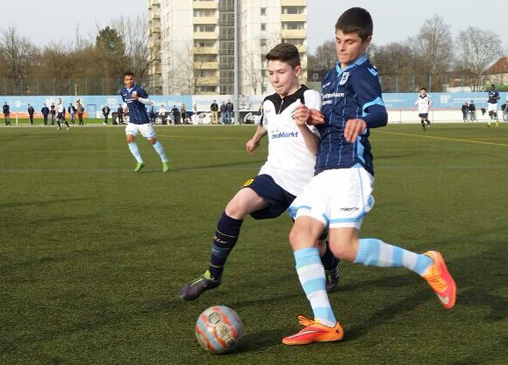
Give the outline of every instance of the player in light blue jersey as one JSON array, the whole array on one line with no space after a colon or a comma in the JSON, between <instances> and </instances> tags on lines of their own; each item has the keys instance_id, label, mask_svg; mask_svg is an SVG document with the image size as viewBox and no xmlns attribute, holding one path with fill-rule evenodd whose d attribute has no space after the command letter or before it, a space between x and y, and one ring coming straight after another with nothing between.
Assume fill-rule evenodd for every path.
<instances>
[{"instance_id":1,"label":"player in light blue jersey","mask_svg":"<svg viewBox=\"0 0 508 365\"><path fill-rule=\"evenodd\" d=\"M136 84L134 74L129 71L124 73L124 83L125 87L121 90L121 95L123 100L127 105L129 113L129 122L126 127L126 136L128 145L131 152L137 161L137 164L134 171L139 173L144 166L144 163L137 145L135 139L138 133L145 137L154 148L161 158L163 167L163 172L169 171L169 162L162 145L156 138L156 133L146 111L146 105L153 105L153 103L149 98L145 90Z\"/></svg>"},{"instance_id":2,"label":"player in light blue jersey","mask_svg":"<svg viewBox=\"0 0 508 365\"><path fill-rule=\"evenodd\" d=\"M296 261L296 268L301 284L313 310L314 320L299 316L300 324L305 327L295 334L284 338L283 343L287 345L301 345L310 343L340 341L345 334L333 312L325 288L325 274L315 242L323 230L328 228L330 247L335 256L343 260L361 264L382 267L404 267L424 277L435 291L445 308L449 309L454 306L456 287L440 253L436 251L418 254L373 238L360 239L359 232L364 215L375 205L372 195L374 178L373 158L369 141L370 129L385 126L387 122L387 113L384 105L377 71L370 63L365 53L372 39L373 25L370 14L363 8L351 8L340 16L336 25L336 46L339 63L323 78L322 113L312 110L311 119L317 123L321 138L317 158L315 176L300 195L293 201L290 210L296 220L289 237Z\"/></svg>"}]
</instances>

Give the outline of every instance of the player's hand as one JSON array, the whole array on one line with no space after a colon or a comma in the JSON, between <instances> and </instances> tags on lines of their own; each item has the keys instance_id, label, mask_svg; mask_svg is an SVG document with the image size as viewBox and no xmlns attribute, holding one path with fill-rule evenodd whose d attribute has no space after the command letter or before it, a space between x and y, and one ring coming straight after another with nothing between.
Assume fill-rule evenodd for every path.
<instances>
[{"instance_id":1,"label":"player's hand","mask_svg":"<svg viewBox=\"0 0 508 365\"><path fill-rule=\"evenodd\" d=\"M255 150L260 144L260 142L259 141L255 141L252 139L251 139L247 141L246 146L246 151L249 155L253 155Z\"/></svg>"},{"instance_id":2,"label":"player's hand","mask_svg":"<svg viewBox=\"0 0 508 365\"><path fill-rule=\"evenodd\" d=\"M294 109L292 116L298 126L302 126L306 124L312 125L323 124L324 122L324 117L322 113L318 110L313 109L309 109L306 105L300 104Z\"/></svg>"},{"instance_id":3,"label":"player's hand","mask_svg":"<svg viewBox=\"0 0 508 365\"><path fill-rule=\"evenodd\" d=\"M344 130L344 136L346 140L350 143L353 143L362 132L367 128L367 124L364 120L360 119L349 119L346 124L346 126Z\"/></svg>"}]
</instances>

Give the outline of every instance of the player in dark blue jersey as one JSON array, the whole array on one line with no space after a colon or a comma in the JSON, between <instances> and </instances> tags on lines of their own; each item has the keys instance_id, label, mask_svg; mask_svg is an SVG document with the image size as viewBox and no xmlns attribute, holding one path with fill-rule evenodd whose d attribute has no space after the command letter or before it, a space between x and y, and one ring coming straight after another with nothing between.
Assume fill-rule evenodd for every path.
<instances>
[{"instance_id":1,"label":"player in dark blue jersey","mask_svg":"<svg viewBox=\"0 0 508 365\"><path fill-rule=\"evenodd\" d=\"M322 113L313 110L310 117L321 124L317 127L321 136L316 165L316 174L301 194L294 201L289 209L296 220L289 238L294 252L299 279L313 310L314 320L299 316L300 324L305 327L296 334L284 338L283 343L289 345L301 345L316 342L328 342L342 340L344 332L334 315L325 289L325 274L315 242L323 230L328 228L330 247L336 257L355 263L381 267L405 267L425 278L437 294L445 308L452 308L455 302L455 284L445 265L441 253L434 251L418 254L373 238L359 239L359 231L364 215L373 208L374 200L372 196L374 176L373 158L368 138L371 128L381 127L387 124L387 113L383 102L377 70L371 65L365 53L372 40L373 24L370 14L363 8L351 8L340 16L336 25L336 46L339 63L323 78Z\"/></svg>"},{"instance_id":2,"label":"player in dark blue jersey","mask_svg":"<svg viewBox=\"0 0 508 365\"><path fill-rule=\"evenodd\" d=\"M490 127L491 125L491 121L495 121L495 126L497 127L499 123L497 114L498 110L498 101L500 98L499 92L496 89L496 88L495 84L491 84L491 89L488 94L488 112L489 116L488 125L486 126Z\"/></svg>"},{"instance_id":3,"label":"player in dark blue jersey","mask_svg":"<svg viewBox=\"0 0 508 365\"><path fill-rule=\"evenodd\" d=\"M156 134L152 124L149 119L146 109L146 105L153 105L153 103L149 98L145 90L136 84L133 72L128 71L124 75L124 83L125 87L121 90L121 95L123 100L127 105L129 113L129 122L126 128L126 136L128 145L131 152L137 161L137 164L134 171L139 173L144 166L144 163L135 140L138 133L142 134L154 148L159 155L161 159L163 167L163 172L169 171L169 163L162 145L156 138Z\"/></svg>"}]
</instances>

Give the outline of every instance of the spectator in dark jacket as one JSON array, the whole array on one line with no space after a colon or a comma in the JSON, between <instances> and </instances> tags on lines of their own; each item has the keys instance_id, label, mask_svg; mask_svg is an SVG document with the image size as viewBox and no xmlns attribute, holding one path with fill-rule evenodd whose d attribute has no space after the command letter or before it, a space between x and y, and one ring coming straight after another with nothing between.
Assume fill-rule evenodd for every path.
<instances>
[{"instance_id":1,"label":"spectator in dark jacket","mask_svg":"<svg viewBox=\"0 0 508 365\"><path fill-rule=\"evenodd\" d=\"M32 107L30 103L28 103L28 109L27 109L30 121L30 124L33 125L34 112L35 112L34 108Z\"/></svg>"},{"instance_id":2,"label":"spectator in dark jacket","mask_svg":"<svg viewBox=\"0 0 508 365\"><path fill-rule=\"evenodd\" d=\"M103 123L107 125L108 124L108 120L109 116L111 110L108 105L106 105L102 108L102 112L104 116L104 118L105 118Z\"/></svg>"},{"instance_id":3,"label":"spectator in dark jacket","mask_svg":"<svg viewBox=\"0 0 508 365\"><path fill-rule=\"evenodd\" d=\"M461 108L462 113L463 117L463 122L467 122L468 118L469 107L467 102L464 102Z\"/></svg>"},{"instance_id":4,"label":"spectator in dark jacket","mask_svg":"<svg viewBox=\"0 0 508 365\"><path fill-rule=\"evenodd\" d=\"M72 105L74 104L70 103L68 108L67 109L70 115L70 119L72 124L75 124L75 122L76 108Z\"/></svg>"},{"instance_id":5,"label":"spectator in dark jacket","mask_svg":"<svg viewBox=\"0 0 508 365\"><path fill-rule=\"evenodd\" d=\"M50 112L48 107L47 106L45 102L44 105L41 110L42 116L43 114L43 119L44 125L47 125L48 123L48 116L49 112Z\"/></svg>"},{"instance_id":6,"label":"spectator in dark jacket","mask_svg":"<svg viewBox=\"0 0 508 365\"><path fill-rule=\"evenodd\" d=\"M471 104L470 102L468 109L469 109L469 117L471 122L476 121L477 121L476 116L476 108L473 100L471 100Z\"/></svg>"}]
</instances>

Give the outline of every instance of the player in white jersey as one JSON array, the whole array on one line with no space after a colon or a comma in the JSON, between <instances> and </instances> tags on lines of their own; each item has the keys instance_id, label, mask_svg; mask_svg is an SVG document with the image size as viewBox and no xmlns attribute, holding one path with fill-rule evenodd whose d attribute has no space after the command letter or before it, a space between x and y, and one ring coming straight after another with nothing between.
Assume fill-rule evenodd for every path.
<instances>
[{"instance_id":1,"label":"player in white jersey","mask_svg":"<svg viewBox=\"0 0 508 365\"><path fill-rule=\"evenodd\" d=\"M317 129L306 124L311 109L321 110L321 97L319 93L299 84L298 77L301 72L300 56L297 49L293 44L281 43L274 48L266 55L269 76L276 93L265 98L263 105L264 114L253 137L246 144L246 151L252 155L264 136L268 136L269 143L267 160L257 176L246 181L243 186L227 205L217 225L213 240L209 268L204 274L183 286L180 291L180 296L186 300L195 300L205 291L220 286L226 260L238 239L243 220L249 214L255 219L277 218L285 211L313 176L319 138ZM323 265L327 271L327 290L333 290L338 282L338 261L323 241L320 248Z\"/></svg>"},{"instance_id":2,"label":"player in white jersey","mask_svg":"<svg viewBox=\"0 0 508 365\"><path fill-rule=\"evenodd\" d=\"M425 132L426 128L430 128L431 124L428 118L428 115L432 104L432 100L430 98L427 94L427 90L425 88L421 88L419 97L418 98L415 103L415 106L417 106L420 119L422 127Z\"/></svg>"},{"instance_id":3,"label":"player in white jersey","mask_svg":"<svg viewBox=\"0 0 508 365\"><path fill-rule=\"evenodd\" d=\"M57 130L61 130L61 123L64 122L66 126L67 131L68 130L70 129L69 126L68 122L65 119L65 106L64 106L61 98L58 98L58 104L56 109L57 113L57 120L58 126Z\"/></svg>"}]
</instances>

